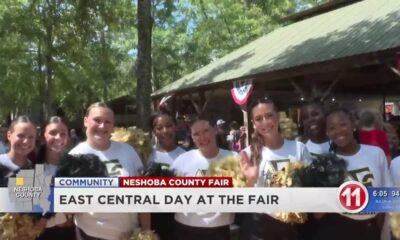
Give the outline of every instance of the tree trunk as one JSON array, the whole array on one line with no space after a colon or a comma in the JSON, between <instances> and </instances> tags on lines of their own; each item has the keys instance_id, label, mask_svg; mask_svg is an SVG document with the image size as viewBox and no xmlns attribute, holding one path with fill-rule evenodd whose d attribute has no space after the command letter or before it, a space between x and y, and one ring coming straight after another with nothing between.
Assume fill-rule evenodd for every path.
<instances>
[{"instance_id":1,"label":"tree trunk","mask_svg":"<svg viewBox=\"0 0 400 240\"><path fill-rule=\"evenodd\" d=\"M103 88L103 102L107 102L108 100L108 83L109 81L107 71L108 66L103 66L100 70L104 85ZM104 26L101 32L101 44L102 58L107 58L106 41L105 33ZM102 64L107 64L107 61L103 59L101 60Z\"/></svg>"},{"instance_id":2,"label":"tree trunk","mask_svg":"<svg viewBox=\"0 0 400 240\"><path fill-rule=\"evenodd\" d=\"M43 71L42 72L43 67L42 54L42 42L40 38L39 37L38 42L37 58L38 66L38 77L39 81L38 88L39 92L43 92L44 86ZM46 120L45 114L44 113L45 105L44 103L45 99L43 99L43 95L45 94L41 94L38 98L42 100L42 108L40 112L40 121L43 122Z\"/></svg>"},{"instance_id":3,"label":"tree trunk","mask_svg":"<svg viewBox=\"0 0 400 240\"><path fill-rule=\"evenodd\" d=\"M49 2L47 2L47 16L45 10L43 13L43 18L42 20L45 27L44 44L45 44L44 49L44 61L46 68L44 83L44 92L43 96L44 96L43 106L44 118L47 119L55 113L52 105L53 95L52 96L53 84L54 71L53 64L53 26L54 6Z\"/></svg>"},{"instance_id":4,"label":"tree trunk","mask_svg":"<svg viewBox=\"0 0 400 240\"><path fill-rule=\"evenodd\" d=\"M136 64L136 76L137 80L136 99L136 106L138 118L138 126L146 131L150 130L149 129L148 122L150 117L151 109L151 71L152 61L151 57L152 41L152 27L151 4L151 0L138 0L137 14L138 20L138 56Z\"/></svg>"}]
</instances>

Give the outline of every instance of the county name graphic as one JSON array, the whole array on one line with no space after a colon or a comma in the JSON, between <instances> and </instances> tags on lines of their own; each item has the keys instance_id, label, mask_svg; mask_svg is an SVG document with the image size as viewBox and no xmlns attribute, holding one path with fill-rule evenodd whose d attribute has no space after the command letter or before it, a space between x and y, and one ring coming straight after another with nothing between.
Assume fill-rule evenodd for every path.
<instances>
[{"instance_id":1,"label":"county name graphic","mask_svg":"<svg viewBox=\"0 0 400 240\"><path fill-rule=\"evenodd\" d=\"M10 201L14 204L15 210L19 212L41 212L45 213L51 211L51 203L50 199L51 191L50 184L51 186L52 177L45 174L43 164L37 164L34 169L25 170L21 170L17 173L16 177L10 177L8 183L9 197Z\"/></svg>"}]
</instances>

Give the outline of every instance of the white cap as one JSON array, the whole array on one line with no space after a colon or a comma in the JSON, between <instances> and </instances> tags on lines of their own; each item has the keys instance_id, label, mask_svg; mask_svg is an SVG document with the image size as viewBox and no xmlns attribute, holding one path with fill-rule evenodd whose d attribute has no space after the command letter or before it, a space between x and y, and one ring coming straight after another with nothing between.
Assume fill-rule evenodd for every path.
<instances>
[{"instance_id":1,"label":"white cap","mask_svg":"<svg viewBox=\"0 0 400 240\"><path fill-rule=\"evenodd\" d=\"M222 119L218 119L220 120L217 120L216 124L219 125L221 125L225 123L226 122Z\"/></svg>"}]
</instances>

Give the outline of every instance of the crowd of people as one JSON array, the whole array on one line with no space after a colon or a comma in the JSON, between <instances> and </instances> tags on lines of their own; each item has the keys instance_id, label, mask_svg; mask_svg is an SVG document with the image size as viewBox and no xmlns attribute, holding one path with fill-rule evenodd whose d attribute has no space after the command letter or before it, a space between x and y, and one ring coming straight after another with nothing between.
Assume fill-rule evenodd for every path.
<instances>
[{"instance_id":1,"label":"crowd of people","mask_svg":"<svg viewBox=\"0 0 400 240\"><path fill-rule=\"evenodd\" d=\"M328 111L318 103L311 103L302 107L300 116L303 134L298 140L288 140L281 136L279 126L279 112L274 102L264 98L255 98L249 105L249 112L254 131L251 137L249 146L246 146L247 130L235 122L231 123L228 137L220 137L224 120L213 121L205 116L199 116L189 123L189 133L185 131L181 119L176 119L167 112L155 113L150 120L152 133L157 141L149 161L143 161L131 145L110 140L114 125L114 113L105 103L94 103L89 107L83 120L86 136L86 140L71 147L72 138L68 123L61 117L52 117L43 126L39 135L36 126L27 116L21 116L12 121L6 134L7 144L0 145L0 151L7 151L0 155L0 164L15 172L19 170L32 168L35 163L44 163L46 174L55 176L62 154L94 154L105 164L107 171L106 176L138 176L146 167L142 162L155 162L173 170L177 176L203 176L211 163L218 161L228 156L237 157L246 180L247 187L268 187L269 178L273 172L282 170L288 162L302 162L306 165L311 163L316 156L331 153L346 161L347 179L358 181L367 186L384 187L400 186L400 157L397 157L398 139L392 128L387 127L374 111L368 110L355 114L343 108L333 108ZM231 239L230 227L234 222L240 226L239 238L244 240L277 239L390 239L390 228L387 215L383 214L353 215L343 214L309 214L309 220L303 224L283 223L272 214L264 213L235 214L231 213L180 213L170 214L98 213L79 213L68 215L60 213L45 221L46 229L37 239L83 239L87 240L106 239L127 239L138 226L145 230L154 230L162 239L191 240L201 239L214 240L222 240ZM36 146L38 134L40 138L41 146ZM37 148L34 160L30 155Z\"/></svg>"}]
</instances>

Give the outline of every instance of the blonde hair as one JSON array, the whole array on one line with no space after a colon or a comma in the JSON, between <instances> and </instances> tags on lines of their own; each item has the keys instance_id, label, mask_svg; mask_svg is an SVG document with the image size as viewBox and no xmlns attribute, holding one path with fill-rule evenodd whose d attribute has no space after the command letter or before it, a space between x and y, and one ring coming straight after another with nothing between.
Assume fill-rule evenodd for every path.
<instances>
[{"instance_id":1,"label":"blonde hair","mask_svg":"<svg viewBox=\"0 0 400 240\"><path fill-rule=\"evenodd\" d=\"M90 113L91 110L95 108L101 107L102 108L106 108L113 112L113 111L106 103L102 102L96 102L92 104L87 108L85 115L87 117Z\"/></svg>"}]
</instances>

